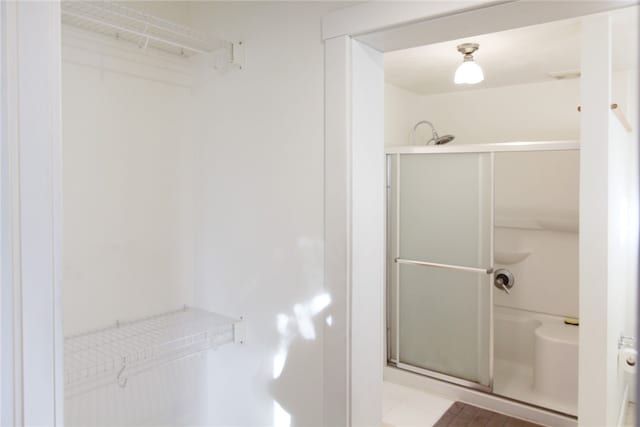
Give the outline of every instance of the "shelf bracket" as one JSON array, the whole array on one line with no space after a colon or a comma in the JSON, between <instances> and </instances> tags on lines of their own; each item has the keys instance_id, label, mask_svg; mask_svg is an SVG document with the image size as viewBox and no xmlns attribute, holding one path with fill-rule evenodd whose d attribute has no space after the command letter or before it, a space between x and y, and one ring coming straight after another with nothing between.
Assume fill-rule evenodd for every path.
<instances>
[{"instance_id":1,"label":"shelf bracket","mask_svg":"<svg viewBox=\"0 0 640 427\"><path fill-rule=\"evenodd\" d=\"M234 323L233 327L234 343L239 344L244 344L246 337L246 330L244 321L243 317L240 317L240 321L235 323Z\"/></svg>"},{"instance_id":2,"label":"shelf bracket","mask_svg":"<svg viewBox=\"0 0 640 427\"><path fill-rule=\"evenodd\" d=\"M145 23L145 27L143 33L144 35L145 33L145 39L143 45L140 47L144 50L146 50L148 46L149 42L150 39L148 34L149 28L149 23L147 22Z\"/></svg>"},{"instance_id":3,"label":"shelf bracket","mask_svg":"<svg viewBox=\"0 0 640 427\"><path fill-rule=\"evenodd\" d=\"M240 69L243 69L245 65L245 54L244 43L241 41L237 42L232 42L230 49L230 63Z\"/></svg>"},{"instance_id":4,"label":"shelf bracket","mask_svg":"<svg viewBox=\"0 0 640 427\"><path fill-rule=\"evenodd\" d=\"M123 377L123 374L127 366L125 357L122 357L121 363L121 367L117 374L116 379L116 380L118 384L121 388L125 388L127 384L128 380L128 378L127 377Z\"/></svg>"}]
</instances>

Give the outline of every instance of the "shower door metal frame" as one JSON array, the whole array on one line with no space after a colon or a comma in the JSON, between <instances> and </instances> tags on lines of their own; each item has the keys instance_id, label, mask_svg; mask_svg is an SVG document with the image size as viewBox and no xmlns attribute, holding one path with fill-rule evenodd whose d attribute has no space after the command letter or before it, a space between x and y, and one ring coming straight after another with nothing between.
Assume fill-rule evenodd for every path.
<instances>
[{"instance_id":1,"label":"shower door metal frame","mask_svg":"<svg viewBox=\"0 0 640 427\"><path fill-rule=\"evenodd\" d=\"M493 325L493 290L489 289L489 352L488 356L489 366L488 374L490 383L486 385L451 375L401 362L400 357L400 318L399 295L400 290L399 267L395 268L395 285L396 305L395 314L396 334L395 339L396 359L392 359L391 342L392 329L391 318L391 292L393 264L399 265L404 264L421 266L427 268L436 268L470 272L485 275L493 275L493 263L494 243L493 226L489 233L489 266L484 268L431 262L401 258L399 252L399 233L396 233L395 246L396 251L392 255L392 227L389 221L391 217L392 202L395 202L395 221L394 228L399 231L400 205L399 195L400 171L400 162L397 163L395 177L392 177L392 163L393 155L406 154L413 154L412 152L405 152L400 149L396 152L387 152L386 196L387 212L386 232L387 240L387 282L386 287L387 305L387 319L386 323L387 339L387 363L398 368L484 392L493 392L493 372L494 368L493 357L494 338ZM494 186L493 182L494 166L494 151L485 151L489 154L490 183L490 190L488 196L490 200L489 220L490 224L494 225ZM442 146L427 146L429 150L441 148L446 149L433 152L439 154L458 153L461 146L453 146L456 151L448 150ZM392 200L391 194L394 184L396 188L396 199ZM472 151L461 151L466 154ZM415 154L423 154L419 152Z\"/></svg>"},{"instance_id":2,"label":"shower door metal frame","mask_svg":"<svg viewBox=\"0 0 640 427\"><path fill-rule=\"evenodd\" d=\"M385 154L387 158L386 185L386 209L387 213L386 224L387 271L386 278L386 322L387 364L394 367L476 390L492 393L494 376L494 288L490 287L489 332L489 382L488 386L461 378L400 362L399 324L399 269L395 268L395 286L396 302L395 317L396 329L395 343L392 343L392 326L391 293L393 264L411 264L434 268L442 268L475 272L479 274L494 274L494 230L495 226L494 209L494 160L496 152L572 151L580 149L578 141L534 141L532 142L513 142L493 144L388 147ZM458 153L490 153L491 178L490 203L490 222L492 226L490 242L490 266L486 268L454 265L399 258L399 238L397 234L395 243L396 253L393 253L391 225L390 220L392 212L392 185L398 185L400 169L398 164L394 178L391 165L393 155L406 154L455 154ZM399 200L395 200L395 215L396 223L394 227L398 228L399 216ZM392 358L392 348L395 344L396 358Z\"/></svg>"}]
</instances>

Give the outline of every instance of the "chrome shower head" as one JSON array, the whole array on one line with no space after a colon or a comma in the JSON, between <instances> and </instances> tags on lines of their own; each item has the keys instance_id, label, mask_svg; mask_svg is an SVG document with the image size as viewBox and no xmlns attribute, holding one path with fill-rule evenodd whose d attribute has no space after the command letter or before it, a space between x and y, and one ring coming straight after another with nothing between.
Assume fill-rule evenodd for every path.
<instances>
[{"instance_id":1,"label":"chrome shower head","mask_svg":"<svg viewBox=\"0 0 640 427\"><path fill-rule=\"evenodd\" d=\"M446 144L454 140L456 136L450 135L446 135L438 137L432 139L434 145L441 145Z\"/></svg>"},{"instance_id":2,"label":"chrome shower head","mask_svg":"<svg viewBox=\"0 0 640 427\"><path fill-rule=\"evenodd\" d=\"M441 137L438 135L433 125L428 121L424 120L419 122L414 126L412 134L412 142L415 146L416 131L419 126L423 124L426 124L430 126L432 130L432 138L427 141L425 145L433 144L434 145L440 145L448 143L456 138L452 135L445 135Z\"/></svg>"}]
</instances>

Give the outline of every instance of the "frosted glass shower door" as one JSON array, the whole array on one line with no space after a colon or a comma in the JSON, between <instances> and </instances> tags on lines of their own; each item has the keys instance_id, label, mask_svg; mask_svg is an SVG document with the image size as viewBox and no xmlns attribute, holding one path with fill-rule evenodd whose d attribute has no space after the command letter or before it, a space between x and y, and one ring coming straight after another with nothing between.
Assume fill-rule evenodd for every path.
<instances>
[{"instance_id":1,"label":"frosted glass shower door","mask_svg":"<svg viewBox=\"0 0 640 427\"><path fill-rule=\"evenodd\" d=\"M390 181L391 257L392 288L390 299L395 306L391 308L396 340L392 355L399 367L412 368L436 377L485 389L491 388L491 371L492 341L491 336L493 224L492 212L493 182L493 153L462 153L458 154L400 154L392 156L390 163Z\"/></svg>"}]
</instances>

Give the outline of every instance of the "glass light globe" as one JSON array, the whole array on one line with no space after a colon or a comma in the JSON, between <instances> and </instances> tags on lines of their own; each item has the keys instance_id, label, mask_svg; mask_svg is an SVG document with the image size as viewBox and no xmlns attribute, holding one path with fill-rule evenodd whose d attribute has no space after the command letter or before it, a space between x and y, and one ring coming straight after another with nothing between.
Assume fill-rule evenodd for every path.
<instances>
[{"instance_id":1,"label":"glass light globe","mask_svg":"<svg viewBox=\"0 0 640 427\"><path fill-rule=\"evenodd\" d=\"M480 82L484 80L483 72L480 66L472 60L466 60L461 64L460 64L456 71L454 79L455 84L475 84Z\"/></svg>"}]
</instances>

